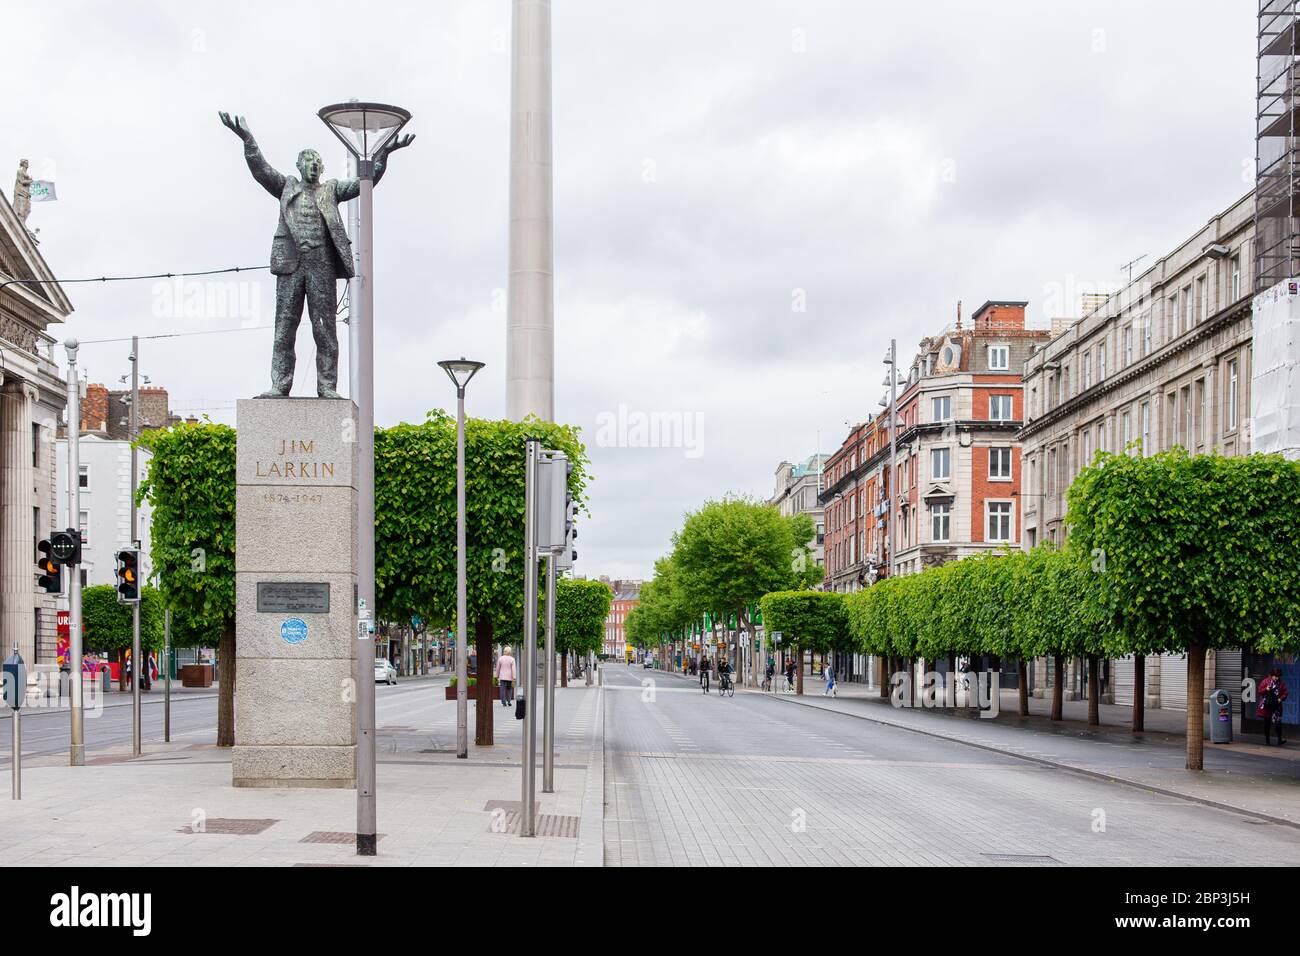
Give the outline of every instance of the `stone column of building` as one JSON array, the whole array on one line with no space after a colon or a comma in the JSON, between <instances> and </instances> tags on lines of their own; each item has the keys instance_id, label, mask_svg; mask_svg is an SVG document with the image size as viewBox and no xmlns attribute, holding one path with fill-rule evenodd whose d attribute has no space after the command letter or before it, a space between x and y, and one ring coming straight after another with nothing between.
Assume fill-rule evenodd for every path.
<instances>
[{"instance_id":1,"label":"stone column of building","mask_svg":"<svg viewBox=\"0 0 1300 956\"><path fill-rule=\"evenodd\" d=\"M6 658L16 646L30 669L35 662L34 587L35 557L33 546L33 488L31 426L31 409L35 396L28 385L18 382L6 385L0 393L0 649Z\"/></svg>"}]
</instances>

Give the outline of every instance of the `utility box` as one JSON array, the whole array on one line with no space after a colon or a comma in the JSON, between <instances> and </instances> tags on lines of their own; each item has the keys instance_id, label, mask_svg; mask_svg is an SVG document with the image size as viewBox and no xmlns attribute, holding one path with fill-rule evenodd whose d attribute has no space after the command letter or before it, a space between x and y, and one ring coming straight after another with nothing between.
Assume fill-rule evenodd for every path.
<instances>
[{"instance_id":1,"label":"utility box","mask_svg":"<svg viewBox=\"0 0 1300 956\"><path fill-rule=\"evenodd\" d=\"M25 664L16 648L8 659L4 659L0 681L3 685L3 693L4 703L13 710L21 708L27 693L27 673Z\"/></svg>"},{"instance_id":2,"label":"utility box","mask_svg":"<svg viewBox=\"0 0 1300 956\"><path fill-rule=\"evenodd\" d=\"M1232 743L1232 699L1229 693L1221 689L1216 689L1210 696L1207 703L1208 713L1209 732L1211 743Z\"/></svg>"}]
</instances>

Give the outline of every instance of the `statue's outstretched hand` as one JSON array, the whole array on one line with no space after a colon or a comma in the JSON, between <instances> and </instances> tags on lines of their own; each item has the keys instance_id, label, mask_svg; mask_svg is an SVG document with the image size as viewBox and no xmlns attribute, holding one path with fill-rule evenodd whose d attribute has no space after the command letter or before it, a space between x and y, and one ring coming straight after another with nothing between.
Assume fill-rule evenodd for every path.
<instances>
[{"instance_id":1,"label":"statue's outstretched hand","mask_svg":"<svg viewBox=\"0 0 1300 956\"><path fill-rule=\"evenodd\" d=\"M228 113L220 112L219 116L223 125L230 129L244 141L247 142L252 138L252 134L244 117L240 116L233 117Z\"/></svg>"},{"instance_id":2,"label":"statue's outstretched hand","mask_svg":"<svg viewBox=\"0 0 1300 956\"><path fill-rule=\"evenodd\" d=\"M416 137L412 134L406 134L391 141L384 149L384 154L386 155L394 151L410 145Z\"/></svg>"}]
</instances>

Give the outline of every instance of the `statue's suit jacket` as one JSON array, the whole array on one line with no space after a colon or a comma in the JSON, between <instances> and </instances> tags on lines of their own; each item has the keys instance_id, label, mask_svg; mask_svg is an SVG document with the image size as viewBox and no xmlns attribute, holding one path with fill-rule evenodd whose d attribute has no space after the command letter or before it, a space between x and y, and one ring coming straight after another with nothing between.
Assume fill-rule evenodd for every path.
<instances>
[{"instance_id":1,"label":"statue's suit jacket","mask_svg":"<svg viewBox=\"0 0 1300 956\"><path fill-rule=\"evenodd\" d=\"M299 224L297 219L295 198L304 190L299 178L280 173L267 163L255 142L250 139L245 146L245 157L254 179L280 201L280 217L271 248L270 270L273 275L291 275L299 265ZM356 178L344 180L328 180L318 184L317 201L335 255L337 274L343 278L354 278L352 246L338 209L340 203L356 198L360 191L360 181ZM382 177L386 156L375 161L375 184Z\"/></svg>"}]
</instances>

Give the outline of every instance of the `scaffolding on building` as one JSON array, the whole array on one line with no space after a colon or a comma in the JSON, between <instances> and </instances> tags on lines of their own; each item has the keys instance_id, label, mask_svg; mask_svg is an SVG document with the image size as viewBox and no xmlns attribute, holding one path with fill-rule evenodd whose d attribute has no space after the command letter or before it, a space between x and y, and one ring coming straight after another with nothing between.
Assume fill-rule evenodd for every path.
<instances>
[{"instance_id":1,"label":"scaffolding on building","mask_svg":"<svg viewBox=\"0 0 1300 956\"><path fill-rule=\"evenodd\" d=\"M1295 0L1259 0L1257 43L1256 194L1255 231L1255 291L1259 292L1300 274L1300 223L1297 219L1296 199L1300 186L1300 17Z\"/></svg>"}]
</instances>

